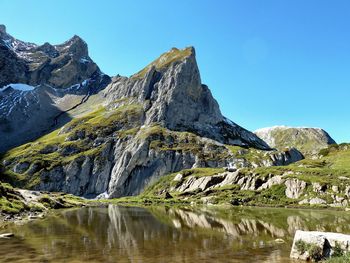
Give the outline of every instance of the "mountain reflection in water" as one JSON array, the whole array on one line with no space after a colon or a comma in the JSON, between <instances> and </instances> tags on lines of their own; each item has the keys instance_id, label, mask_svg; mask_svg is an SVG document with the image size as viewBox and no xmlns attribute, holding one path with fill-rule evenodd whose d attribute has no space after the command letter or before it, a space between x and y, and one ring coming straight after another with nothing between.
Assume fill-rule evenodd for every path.
<instances>
[{"instance_id":1,"label":"mountain reflection in water","mask_svg":"<svg viewBox=\"0 0 350 263\"><path fill-rule=\"evenodd\" d=\"M294 262L289 259L290 246L296 229L350 233L350 220L345 212L284 209L250 208L209 209L154 207L141 208L110 205L106 207L94 207L62 211L43 220L34 221L22 226L12 226L2 232L13 231L17 237L0 241L0 262L130 262L135 263L182 262ZM275 243L276 238L283 239L285 243Z\"/></svg>"}]
</instances>

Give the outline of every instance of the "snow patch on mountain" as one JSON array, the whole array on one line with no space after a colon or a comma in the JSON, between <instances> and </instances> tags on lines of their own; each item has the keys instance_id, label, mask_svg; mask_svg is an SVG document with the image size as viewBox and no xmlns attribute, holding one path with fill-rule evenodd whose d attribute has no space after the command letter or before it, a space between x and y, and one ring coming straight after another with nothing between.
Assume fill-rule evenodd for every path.
<instances>
[{"instance_id":1,"label":"snow patch on mountain","mask_svg":"<svg viewBox=\"0 0 350 263\"><path fill-rule=\"evenodd\" d=\"M5 86L2 88L0 88L0 92L6 90L8 88L12 88L16 90L23 91L31 91L35 89L35 87L25 84L21 83L17 83L13 84L9 84Z\"/></svg>"},{"instance_id":2,"label":"snow patch on mountain","mask_svg":"<svg viewBox=\"0 0 350 263\"><path fill-rule=\"evenodd\" d=\"M254 131L255 135L257 133L268 133L272 131L272 130L276 130L278 129L282 130L289 129L308 129L323 130L323 129L316 127L308 127L304 126L296 127L281 125L276 125L276 126L261 128Z\"/></svg>"}]
</instances>

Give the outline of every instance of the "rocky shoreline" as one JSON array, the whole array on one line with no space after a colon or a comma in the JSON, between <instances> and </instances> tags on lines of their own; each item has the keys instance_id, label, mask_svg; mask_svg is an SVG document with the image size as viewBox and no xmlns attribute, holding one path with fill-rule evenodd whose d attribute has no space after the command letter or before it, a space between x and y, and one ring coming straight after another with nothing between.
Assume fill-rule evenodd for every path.
<instances>
[{"instance_id":1,"label":"rocky shoreline","mask_svg":"<svg viewBox=\"0 0 350 263\"><path fill-rule=\"evenodd\" d=\"M84 206L88 204L88 201L79 197L63 193L54 193L38 191L34 191L14 188L8 184L0 183L0 226L13 222L18 223L25 222L29 220L39 219L45 217L46 214L52 210L57 209L76 207Z\"/></svg>"}]
</instances>

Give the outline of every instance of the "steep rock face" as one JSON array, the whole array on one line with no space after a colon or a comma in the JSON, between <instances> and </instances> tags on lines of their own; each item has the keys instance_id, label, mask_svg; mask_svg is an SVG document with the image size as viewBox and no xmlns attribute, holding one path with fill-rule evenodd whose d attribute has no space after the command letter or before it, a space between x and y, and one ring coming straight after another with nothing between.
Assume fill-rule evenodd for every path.
<instances>
[{"instance_id":1,"label":"steep rock face","mask_svg":"<svg viewBox=\"0 0 350 263\"><path fill-rule=\"evenodd\" d=\"M203 137L207 137L225 143L258 148L268 150L269 146L255 135L222 116L217 102L212 96L208 87L202 84L198 68L196 61L194 48L190 47L182 50L173 49L163 55L143 70L130 78L121 77L117 77L113 79L111 84L105 89L105 95L110 102L123 98L128 97L142 102L147 100L145 126L154 123L159 123L168 129L180 131L191 131Z\"/></svg>"},{"instance_id":2,"label":"steep rock face","mask_svg":"<svg viewBox=\"0 0 350 263\"><path fill-rule=\"evenodd\" d=\"M275 148L281 149L289 147L293 147L297 149L306 155L310 154L314 154L318 153L322 149L327 148L330 144L334 144L336 143L330 136L327 132L322 129L318 128L302 128L294 127L278 126L274 126L276 127L264 128L255 131L254 133L267 143L270 147Z\"/></svg>"},{"instance_id":3,"label":"steep rock face","mask_svg":"<svg viewBox=\"0 0 350 263\"><path fill-rule=\"evenodd\" d=\"M80 38L76 36L60 45L52 45L48 43L41 45L24 42L13 37L6 32L6 28L2 25L0 29L0 152L34 139L56 128L71 118L65 113L84 100L90 95L96 93L109 83L109 77L103 74L88 55L87 44Z\"/></svg>"}]
</instances>

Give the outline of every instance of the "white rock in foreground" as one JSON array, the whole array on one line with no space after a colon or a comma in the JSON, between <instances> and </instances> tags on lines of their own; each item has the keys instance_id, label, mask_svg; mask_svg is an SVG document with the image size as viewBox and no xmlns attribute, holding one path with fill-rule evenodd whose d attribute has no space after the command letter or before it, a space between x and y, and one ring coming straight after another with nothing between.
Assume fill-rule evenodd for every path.
<instances>
[{"instance_id":1,"label":"white rock in foreground","mask_svg":"<svg viewBox=\"0 0 350 263\"><path fill-rule=\"evenodd\" d=\"M318 251L320 255L313 255L321 258L326 258L331 257L333 253L336 246L344 252L350 251L350 235L328 232L306 231L297 230L295 234L291 251L290 256L292 258L304 260L312 260L311 246L313 248L313 252ZM301 250L300 247L304 247L306 251Z\"/></svg>"}]
</instances>

